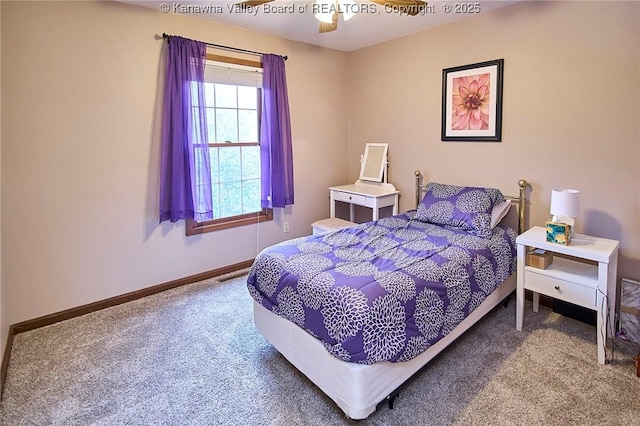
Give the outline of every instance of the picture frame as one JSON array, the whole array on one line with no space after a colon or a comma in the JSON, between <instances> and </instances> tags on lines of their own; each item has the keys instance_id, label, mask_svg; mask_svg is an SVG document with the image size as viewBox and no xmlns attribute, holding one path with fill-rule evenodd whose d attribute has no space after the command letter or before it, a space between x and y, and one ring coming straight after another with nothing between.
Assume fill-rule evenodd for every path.
<instances>
[{"instance_id":1,"label":"picture frame","mask_svg":"<svg viewBox=\"0 0 640 426\"><path fill-rule=\"evenodd\" d=\"M502 137L503 72L504 66L504 59L498 59L483 62L443 69L442 82L442 116L441 141L459 141L500 142Z\"/></svg>"}]
</instances>

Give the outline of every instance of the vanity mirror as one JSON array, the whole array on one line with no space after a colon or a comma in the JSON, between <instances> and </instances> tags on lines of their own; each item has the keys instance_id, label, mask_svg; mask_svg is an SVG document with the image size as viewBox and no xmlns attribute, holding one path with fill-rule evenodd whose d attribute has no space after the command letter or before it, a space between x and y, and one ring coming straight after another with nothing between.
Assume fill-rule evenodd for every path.
<instances>
[{"instance_id":1,"label":"vanity mirror","mask_svg":"<svg viewBox=\"0 0 640 426\"><path fill-rule=\"evenodd\" d=\"M388 152L388 144L384 143L366 143L364 154L361 163L361 167L359 179L364 181L379 182L386 181L387 156Z\"/></svg>"}]
</instances>

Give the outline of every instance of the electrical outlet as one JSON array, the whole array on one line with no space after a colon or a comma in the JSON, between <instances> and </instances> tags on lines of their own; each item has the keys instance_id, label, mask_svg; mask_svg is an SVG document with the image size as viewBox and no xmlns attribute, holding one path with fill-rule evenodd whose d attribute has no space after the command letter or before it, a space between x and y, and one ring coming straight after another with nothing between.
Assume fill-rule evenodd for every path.
<instances>
[{"instance_id":1,"label":"electrical outlet","mask_svg":"<svg viewBox=\"0 0 640 426\"><path fill-rule=\"evenodd\" d=\"M288 233L290 230L289 223L290 222L287 221L283 222L283 229L284 233Z\"/></svg>"}]
</instances>

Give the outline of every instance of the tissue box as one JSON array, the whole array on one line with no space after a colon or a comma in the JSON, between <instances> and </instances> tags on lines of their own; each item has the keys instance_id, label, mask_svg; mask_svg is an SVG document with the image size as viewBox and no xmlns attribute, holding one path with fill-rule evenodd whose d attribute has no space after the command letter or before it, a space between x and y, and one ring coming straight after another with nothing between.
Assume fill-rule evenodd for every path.
<instances>
[{"instance_id":1,"label":"tissue box","mask_svg":"<svg viewBox=\"0 0 640 426\"><path fill-rule=\"evenodd\" d=\"M546 241L552 242L564 245L569 245L571 237L571 226L567 224L548 221L546 223Z\"/></svg>"},{"instance_id":2,"label":"tissue box","mask_svg":"<svg viewBox=\"0 0 640 426\"><path fill-rule=\"evenodd\" d=\"M547 269L551 264L553 260L553 256L551 252L539 249L535 249L527 253L526 258L526 265L532 266L536 268Z\"/></svg>"}]
</instances>

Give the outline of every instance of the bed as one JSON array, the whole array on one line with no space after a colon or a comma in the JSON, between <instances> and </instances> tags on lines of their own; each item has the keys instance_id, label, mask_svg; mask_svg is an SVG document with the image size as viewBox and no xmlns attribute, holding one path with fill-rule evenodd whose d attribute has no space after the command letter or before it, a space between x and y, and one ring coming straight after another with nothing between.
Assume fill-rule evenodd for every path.
<instances>
[{"instance_id":1,"label":"bed","mask_svg":"<svg viewBox=\"0 0 640 426\"><path fill-rule=\"evenodd\" d=\"M332 399L350 419L364 419L376 410L378 405L386 401L392 409L399 388L432 359L515 290L516 250L514 237L524 229L526 180L519 181L519 197L505 196L496 188L466 187L430 182L423 186L416 171L416 210L343 229L291 240L269 247L258 254L248 274L247 287L254 301L254 323L261 334L292 364Z\"/></svg>"}]
</instances>

